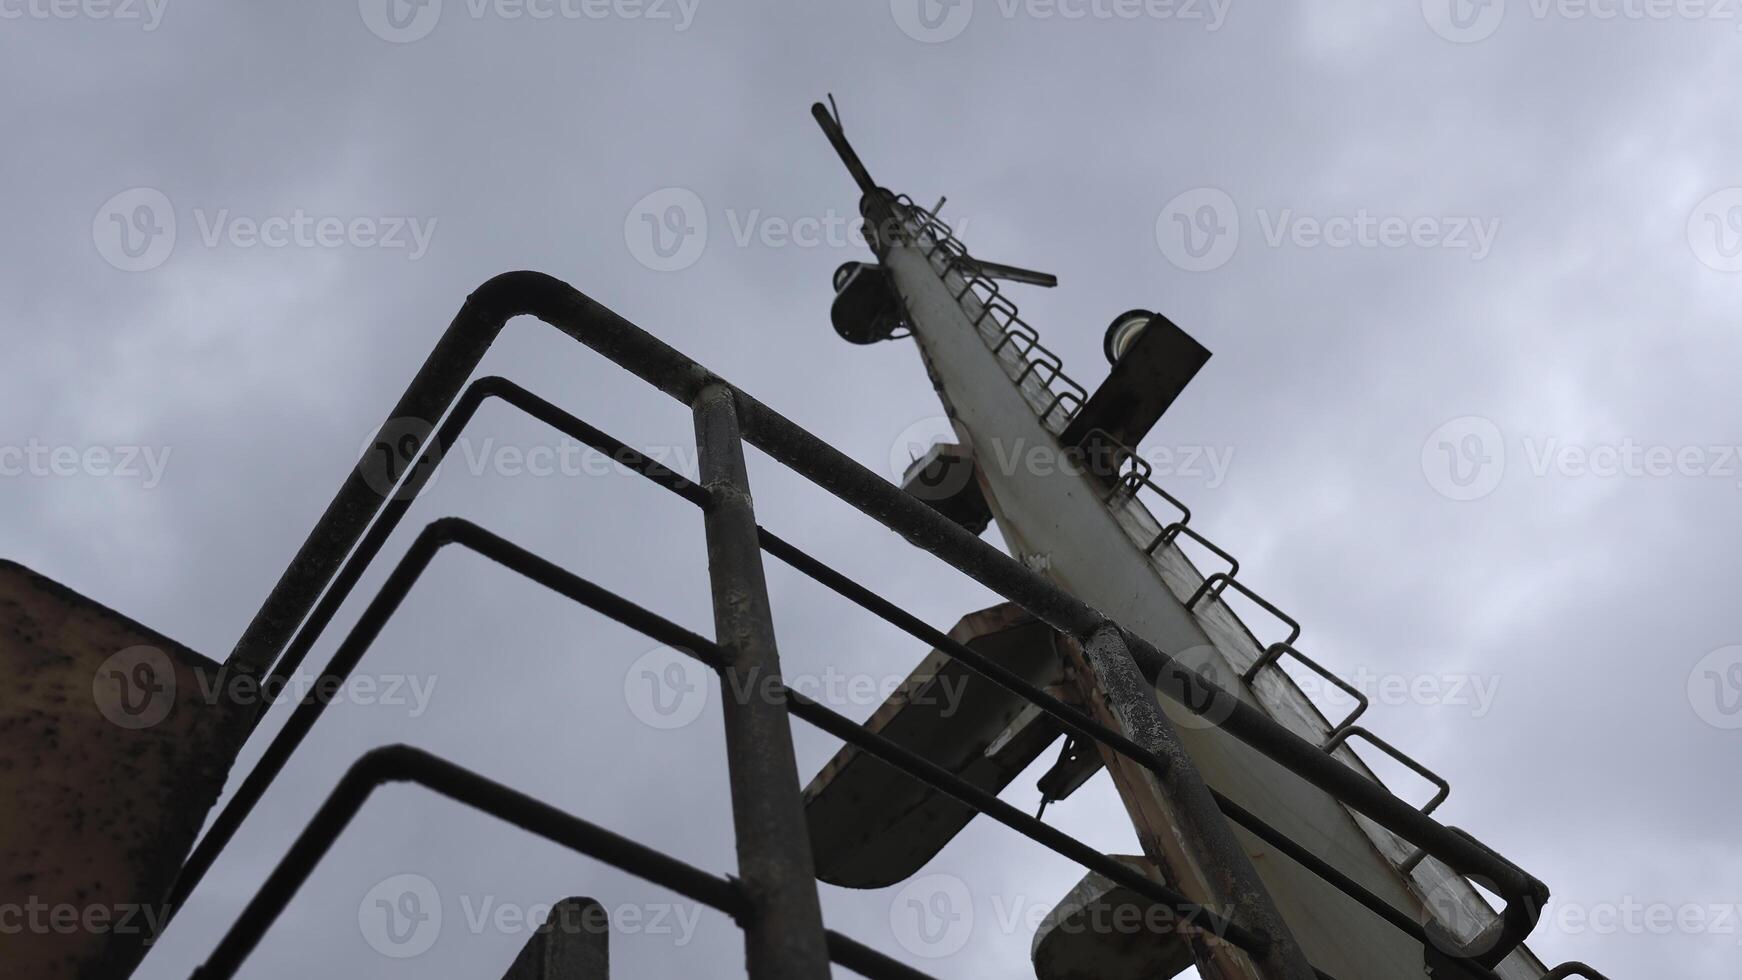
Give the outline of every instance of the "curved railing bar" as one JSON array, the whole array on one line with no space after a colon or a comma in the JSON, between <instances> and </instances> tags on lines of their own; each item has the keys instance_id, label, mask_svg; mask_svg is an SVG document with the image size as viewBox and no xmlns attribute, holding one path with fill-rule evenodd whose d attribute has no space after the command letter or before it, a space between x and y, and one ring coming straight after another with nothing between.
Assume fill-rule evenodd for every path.
<instances>
[{"instance_id":1,"label":"curved railing bar","mask_svg":"<svg viewBox=\"0 0 1742 980\"><path fill-rule=\"evenodd\" d=\"M1325 744L1324 751L1330 753L1353 737L1359 736L1397 761L1435 785L1437 789L1435 796L1419 809L1422 814L1430 814L1449 797L1451 788L1449 782L1406 753L1361 726L1345 726L1329 738ZM1453 828L1447 828L1473 842L1473 838Z\"/></svg>"},{"instance_id":2,"label":"curved railing bar","mask_svg":"<svg viewBox=\"0 0 1742 980\"><path fill-rule=\"evenodd\" d=\"M225 980L232 977L376 789L398 781L412 783L567 848L610 865L724 913L741 922L750 909L738 882L706 872L420 749L395 744L370 751L351 766L194 976L197 980ZM931 980L928 976L832 930L826 936L832 960L867 977L897 980Z\"/></svg>"},{"instance_id":3,"label":"curved railing bar","mask_svg":"<svg viewBox=\"0 0 1742 980\"><path fill-rule=\"evenodd\" d=\"M724 380L559 280L538 273L518 272L501 275L480 286L468 299L388 418L439 418L509 318L531 313L685 404L704 386ZM1504 899L1505 936L1491 956L1497 961L1527 935L1548 895L1546 886L1523 870L1457 837L1386 790L1335 761L1270 717L1129 632L1125 641L1142 672L1175 702L1211 694L1202 711L1215 711L1225 730L1409 842L1426 848L1455 871L1484 875ZM1104 620L1094 609L745 393L732 388L748 441L780 462L1059 630L1078 637L1090 636ZM378 499L361 472L353 471L239 643L231 663L261 670L314 601L316 592L364 530Z\"/></svg>"},{"instance_id":4,"label":"curved railing bar","mask_svg":"<svg viewBox=\"0 0 1742 980\"><path fill-rule=\"evenodd\" d=\"M725 653L714 643L461 518L443 518L427 527L381 588L322 676L344 682L441 547L457 543L701 662L718 672L729 664ZM881 759L1068 859L1179 912L1184 920L1248 951L1263 954L1271 940L1193 901L1130 866L1104 854L996 798L966 780L904 750L883 737L781 685L773 692L795 715ZM314 696L303 701L247 781L268 783L329 703Z\"/></svg>"},{"instance_id":5,"label":"curved railing bar","mask_svg":"<svg viewBox=\"0 0 1742 980\"><path fill-rule=\"evenodd\" d=\"M416 458L401 472L403 483L392 488L386 503L367 532L322 594L320 601L269 673L267 681L280 680L296 670L397 526L478 410L491 398L499 399L650 479L698 506L705 503L706 493L701 487L610 437L579 418L517 384L499 376L486 376L470 383L434 435L419 446ZM262 689L278 690L282 685L262 682Z\"/></svg>"},{"instance_id":6,"label":"curved railing bar","mask_svg":"<svg viewBox=\"0 0 1742 980\"><path fill-rule=\"evenodd\" d=\"M466 520L450 517L431 522L417 537L338 648L310 694L302 699L191 853L172 888L168 904L172 910L181 908L331 702L320 695L321 691L334 691L351 673L421 576L444 546L461 545L571 599L596 608L663 643L683 650L714 651L714 642L676 626L637 605L617 598L590 582ZM724 660L707 664L719 670Z\"/></svg>"}]
</instances>

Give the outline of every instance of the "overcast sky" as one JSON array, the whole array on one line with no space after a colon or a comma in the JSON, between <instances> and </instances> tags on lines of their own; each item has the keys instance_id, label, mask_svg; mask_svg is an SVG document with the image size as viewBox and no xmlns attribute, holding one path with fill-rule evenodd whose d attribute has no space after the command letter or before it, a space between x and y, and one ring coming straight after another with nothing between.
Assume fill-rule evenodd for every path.
<instances>
[{"instance_id":1,"label":"overcast sky","mask_svg":"<svg viewBox=\"0 0 1742 980\"><path fill-rule=\"evenodd\" d=\"M1026 315L1084 383L1102 379L1101 329L1128 307L1162 309L1215 355L1144 448L1203 460L1164 476L1255 585L1305 624L1301 646L1349 677L1425 679L1438 693L1378 700L1366 721L1453 781L1442 820L1468 828L1547 882L1557 896L1532 944L1548 963L1582 958L1615 977L1742 977L1742 851L1735 836L1742 717L1742 630L1734 612L1742 521L1735 382L1742 360L1742 138L1736 125L1741 11L1718 4L1322 1L1281 13L1250 3L985 0L760 4L482 0L266 5L164 0L0 0L0 174L7 189L0 278L7 383L0 385L0 552L221 660L465 295L495 273L526 267L564 278L879 471L941 412L911 344L849 347L828 328L831 270L868 254L846 231L857 195L806 110L828 91L877 179L945 210L975 254L1057 272L1058 290L1016 287ZM348 764L373 745L409 742L721 874L734 868L717 697L679 728L656 728L636 682L654 645L463 552L442 554L363 664L366 675L406 683L404 697L330 710L140 975L184 977L214 943ZM527 937L495 912L591 894L621 914L613 953L625 976L739 976L738 931L647 886L415 789L391 788L372 801L245 967L245 976L496 977ZM711 628L699 520L693 508L633 478L583 466L528 473L558 437L499 405L486 409L361 590L370 595L422 523L460 514L706 634ZM926 869L967 883L974 919L955 950L903 937L899 891L821 890L829 923L945 978L1025 975L1029 908L1050 907L1081 870L981 819ZM762 521L944 627L995 598L764 459L751 459ZM535 321L513 324L484 363L611 432L687 465L693 457L688 411ZM925 651L776 565L769 571L787 674L899 679ZM439 895L443 925L417 957L370 930L369 900L415 874ZM1136 848L1104 774L1047 818L1110 851ZM799 769L808 779L836 744L800 726ZM353 600L310 660L322 664L362 605ZM1034 772L1005 795L1032 809Z\"/></svg>"}]
</instances>

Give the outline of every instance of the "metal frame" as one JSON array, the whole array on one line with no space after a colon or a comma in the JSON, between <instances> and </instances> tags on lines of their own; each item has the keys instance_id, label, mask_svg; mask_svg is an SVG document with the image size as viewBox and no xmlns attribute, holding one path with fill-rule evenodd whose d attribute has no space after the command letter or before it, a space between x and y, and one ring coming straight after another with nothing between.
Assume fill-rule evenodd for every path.
<instances>
[{"instance_id":1,"label":"metal frame","mask_svg":"<svg viewBox=\"0 0 1742 980\"><path fill-rule=\"evenodd\" d=\"M727 405L741 431L736 437L774 458L1078 641L1097 645L1125 659L1142 678L1176 701L1210 692L1200 712L1215 711L1226 730L1454 869L1492 881L1505 900L1502 940L1479 958L1481 977L1522 939L1548 891L1514 864L1448 830L1247 704L1109 621L1057 587L682 355L558 280L534 273L510 273L487 282L470 297L388 419L434 420L442 417L508 318L532 313L682 402ZM285 669L312 646L312 635L285 643L298 623L317 633L344 597L391 528L386 520L370 525L377 511L396 522L409 498L374 490L366 452L248 629L232 658L232 666L258 673ZM1204 911L1173 892L992 798L952 784L950 777L820 706L787 693L786 708L1106 876L1167 904ZM440 543L464 543L519 571L559 583L564 594L640 617L651 615L463 521L432 524L388 582L409 589L415 563L426 565ZM485 379L470 389L440 429L449 438L485 397L502 396L543 417L597 435L606 452L695 503L712 504L713 494L650 462L641 466L615 441L497 379ZM1194 777L1189 760L1163 758L971 654L938 644L971 667L1033 701L1068 725L1167 778ZM1276 846L1412 935L1407 920L1295 843L1283 838ZM367 646L366 624L377 631L398 601L386 586L328 669L348 669ZM732 519L729 548L737 557L719 571L732 582L749 572L742 541L752 523L746 494L742 510ZM1261 925L1202 917L1232 943L1261 951L1269 944ZM300 706L278 739L292 749L324 705L312 700ZM866 593L856 598L911 632L935 636L936 631ZM803 892L815 888L805 867L805 889L781 881L797 899L779 907L789 930L805 927ZM798 567L823 568L765 531L757 530L760 547ZM1269 827L1219 797L1218 809L1262 839ZM277 741L245 784L270 782L269 758L288 754ZM746 924L747 949L775 945L756 933L769 925L758 917ZM762 773L769 784L779 775L796 795L796 772ZM427 478L423 463L413 463L403 485ZM828 575L837 591L861 589L833 572ZM758 633L767 625L751 610L748 622ZM358 542L353 566L339 567ZM754 955L752 977L778 975L758 969ZM697 636L694 651L715 648Z\"/></svg>"}]
</instances>

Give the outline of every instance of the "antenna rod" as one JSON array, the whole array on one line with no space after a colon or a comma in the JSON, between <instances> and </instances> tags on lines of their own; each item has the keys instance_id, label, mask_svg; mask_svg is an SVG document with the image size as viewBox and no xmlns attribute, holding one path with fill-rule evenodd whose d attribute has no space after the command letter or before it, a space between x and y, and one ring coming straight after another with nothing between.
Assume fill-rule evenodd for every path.
<instances>
[{"instance_id":1,"label":"antenna rod","mask_svg":"<svg viewBox=\"0 0 1742 980\"><path fill-rule=\"evenodd\" d=\"M848 142L837 118L821 101L812 105L812 114L860 188L862 194L870 194L877 186L870 176L864 164Z\"/></svg>"}]
</instances>

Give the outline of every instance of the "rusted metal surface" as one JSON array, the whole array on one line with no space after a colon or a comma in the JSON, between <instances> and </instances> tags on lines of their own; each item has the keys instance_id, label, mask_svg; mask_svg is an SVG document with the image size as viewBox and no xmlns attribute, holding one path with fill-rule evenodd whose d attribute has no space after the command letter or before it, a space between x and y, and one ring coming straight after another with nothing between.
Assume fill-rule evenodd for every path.
<instances>
[{"instance_id":1,"label":"rusted metal surface","mask_svg":"<svg viewBox=\"0 0 1742 980\"><path fill-rule=\"evenodd\" d=\"M1030 950L1037 980L1164 980L1178 975L1193 964L1193 953L1182 937L1172 929L1178 918L1173 909L1155 903L1092 872L1068 892L1038 926ZM1160 881L1161 874L1152 862L1142 856L1115 855L1117 859Z\"/></svg>"},{"instance_id":2,"label":"rusted metal surface","mask_svg":"<svg viewBox=\"0 0 1742 980\"><path fill-rule=\"evenodd\" d=\"M401 399L392 416L439 419L509 318L530 313L602 354L651 385L688 404L702 387L723 382L714 374L558 280L524 271L496 277L472 294ZM733 389L746 440L796 472L1060 630L1085 636L1105 621L1099 613L757 401ZM1547 890L1510 862L1455 835L1272 720L1249 710L1229 693L1139 637L1128 637L1134 659L1165 695L1197 712L1232 710L1221 723L1231 735L1461 871L1489 875L1498 894L1535 900L1513 907L1526 927ZM315 595L362 533L382 499L362 468L340 490L295 565L263 608L257 626L284 613L313 606ZM267 627L250 653L271 659L260 639L273 631Z\"/></svg>"},{"instance_id":3,"label":"rusted metal surface","mask_svg":"<svg viewBox=\"0 0 1742 980\"><path fill-rule=\"evenodd\" d=\"M571 897L556 904L505 974L502 980L609 980L609 917L603 906L591 898Z\"/></svg>"},{"instance_id":4,"label":"rusted metal surface","mask_svg":"<svg viewBox=\"0 0 1742 980\"><path fill-rule=\"evenodd\" d=\"M1162 876L1191 898L1253 924L1273 936L1287 937L1262 955L1251 955L1227 945L1217 936L1198 931L1186 935L1200 973L1213 980L1253 977L1304 980L1315 975L1216 803L1131 657L1118 630L1110 625L1081 643L1062 641L1061 646L1072 663L1083 702L1103 721L1126 733L1169 764L1160 774L1106 748L1102 754L1146 854Z\"/></svg>"},{"instance_id":5,"label":"rusted metal surface","mask_svg":"<svg viewBox=\"0 0 1742 980\"><path fill-rule=\"evenodd\" d=\"M744 932L750 980L821 980L829 975L828 953L799 788L794 748L759 543L733 391L724 385L711 385L700 391L692 402L701 482L708 495L703 511L717 642L727 657L721 680L726 749L739 869L753 911Z\"/></svg>"},{"instance_id":6,"label":"rusted metal surface","mask_svg":"<svg viewBox=\"0 0 1742 980\"><path fill-rule=\"evenodd\" d=\"M975 817L974 809L846 745L820 770L803 792L818 878L833 884L858 888L883 888L911 877ZM864 724L865 729L924 756L981 789L997 794L1042 754L1063 729L1016 694L974 673L943 650L932 650ZM1062 681L1062 666L1052 646L1054 631L1008 603L964 616L948 635L1039 686L1051 686Z\"/></svg>"},{"instance_id":7,"label":"rusted metal surface","mask_svg":"<svg viewBox=\"0 0 1742 980\"><path fill-rule=\"evenodd\" d=\"M210 806L216 801L242 733L241 713L232 701L203 693L217 682L216 663L18 564L0 561L0 764L0 928L5 931L0 979L119 978L129 973L168 914L163 897Z\"/></svg>"}]
</instances>

